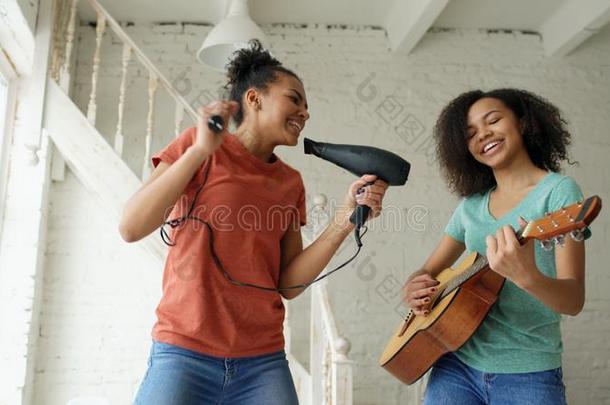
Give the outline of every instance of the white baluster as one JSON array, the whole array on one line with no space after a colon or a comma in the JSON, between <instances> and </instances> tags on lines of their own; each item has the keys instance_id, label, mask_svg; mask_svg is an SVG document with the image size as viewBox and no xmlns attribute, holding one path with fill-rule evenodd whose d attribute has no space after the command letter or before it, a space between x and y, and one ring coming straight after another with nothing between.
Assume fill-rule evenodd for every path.
<instances>
[{"instance_id":1,"label":"white baluster","mask_svg":"<svg viewBox=\"0 0 610 405\"><path fill-rule=\"evenodd\" d=\"M332 382L332 343L329 339L329 332L325 327L324 340L324 345L325 347L323 359L323 367L322 380L324 391L323 404L328 405L332 405L332 393L333 389Z\"/></svg>"},{"instance_id":2,"label":"white baluster","mask_svg":"<svg viewBox=\"0 0 610 405\"><path fill-rule=\"evenodd\" d=\"M122 131L126 89L127 71L129 62L131 55L131 49L128 44L124 44L122 56L122 74L120 88L118 111L118 116L117 127L114 142L114 148L117 154L122 157L124 141L124 137Z\"/></svg>"},{"instance_id":3,"label":"white baluster","mask_svg":"<svg viewBox=\"0 0 610 405\"><path fill-rule=\"evenodd\" d=\"M181 131L181 125L184 118L184 108L181 103L177 101L176 103L175 116L175 136L176 138L180 135Z\"/></svg>"},{"instance_id":4,"label":"white baluster","mask_svg":"<svg viewBox=\"0 0 610 405\"><path fill-rule=\"evenodd\" d=\"M325 315L325 301L322 291L322 285L326 283L326 278L315 284L311 287L310 334L310 370L312 386L312 404L329 404L332 391L330 385L331 365L332 357L328 351L332 349L329 339L329 330L326 324ZM313 199L313 208L309 220L311 228L310 243L314 241L327 225L329 216L326 211L327 199L324 194L317 194Z\"/></svg>"},{"instance_id":5,"label":"white baluster","mask_svg":"<svg viewBox=\"0 0 610 405\"><path fill-rule=\"evenodd\" d=\"M61 62L61 36L63 28L63 10L65 3L61 0L56 0L53 9L53 24L54 30L52 34L52 46L51 59L49 65L49 76L58 83L59 81L59 74Z\"/></svg>"},{"instance_id":6,"label":"white baluster","mask_svg":"<svg viewBox=\"0 0 610 405\"><path fill-rule=\"evenodd\" d=\"M333 315L328 294L326 290L326 278L311 287L310 350L311 403L316 404L351 405L353 400L352 363L348 358L351 343L347 339L339 336ZM327 226L331 217L327 211L327 199L325 195L319 194L313 198L313 208L309 214L308 221L310 244Z\"/></svg>"},{"instance_id":7,"label":"white baluster","mask_svg":"<svg viewBox=\"0 0 610 405\"><path fill-rule=\"evenodd\" d=\"M353 401L352 370L352 361L348 360L348 355L351 348L351 344L349 340L339 336L334 342L335 354L335 358L333 362L332 379L333 392L332 393L332 404L343 405L351 405Z\"/></svg>"},{"instance_id":8,"label":"white baluster","mask_svg":"<svg viewBox=\"0 0 610 405\"><path fill-rule=\"evenodd\" d=\"M146 70L155 74L161 84L174 100L182 104L188 117L194 121L196 121L197 115L196 111L172 85L151 61L133 41L120 25L97 0L88 0L88 2L95 10L99 15L103 15L107 24L119 40L129 46L138 59L144 66Z\"/></svg>"},{"instance_id":9,"label":"white baluster","mask_svg":"<svg viewBox=\"0 0 610 405\"><path fill-rule=\"evenodd\" d=\"M291 313L289 301L282 299L285 309L285 316L283 326L283 331L285 343L285 351L287 354L291 353L292 345L291 338L290 317Z\"/></svg>"},{"instance_id":10,"label":"white baluster","mask_svg":"<svg viewBox=\"0 0 610 405\"><path fill-rule=\"evenodd\" d=\"M72 0L70 7L70 16L68 25L66 33L66 43L64 59L61 73L61 77L64 77L65 75L69 75L71 59L72 52L74 41L74 37L76 21L76 15L78 0Z\"/></svg>"},{"instance_id":11,"label":"white baluster","mask_svg":"<svg viewBox=\"0 0 610 405\"><path fill-rule=\"evenodd\" d=\"M325 332L323 326L323 320L321 316L322 308L322 301L317 289L312 287L311 294L310 327L310 367L312 400L312 404L322 404L324 396L324 379L323 381L324 353L326 348L325 341Z\"/></svg>"},{"instance_id":12,"label":"white baluster","mask_svg":"<svg viewBox=\"0 0 610 405\"><path fill-rule=\"evenodd\" d=\"M158 84L158 80L155 74L149 71L149 83L148 87L149 103L149 107L147 119L147 128L145 144L145 153L142 174L142 181L146 180L149 176L152 169L150 160L152 143L153 123L154 116L155 94Z\"/></svg>"},{"instance_id":13,"label":"white baluster","mask_svg":"<svg viewBox=\"0 0 610 405\"><path fill-rule=\"evenodd\" d=\"M334 346L336 353L337 358L335 359L338 361L348 361L347 356L351 348L351 342L346 338L342 337L338 337L334 342Z\"/></svg>"},{"instance_id":14,"label":"white baluster","mask_svg":"<svg viewBox=\"0 0 610 405\"><path fill-rule=\"evenodd\" d=\"M329 220L329 215L326 211L327 205L327 197L323 194L317 194L313 199L314 208L312 217L313 223L313 239L315 240L317 236L321 234L328 224Z\"/></svg>"},{"instance_id":15,"label":"white baluster","mask_svg":"<svg viewBox=\"0 0 610 405\"><path fill-rule=\"evenodd\" d=\"M97 84L99 72L101 44L106 25L106 20L105 16L98 12L97 15L96 38L96 47L93 60L92 85L89 103L87 113L87 118L92 125L95 125L96 117L96 111L97 107L96 102Z\"/></svg>"}]
</instances>

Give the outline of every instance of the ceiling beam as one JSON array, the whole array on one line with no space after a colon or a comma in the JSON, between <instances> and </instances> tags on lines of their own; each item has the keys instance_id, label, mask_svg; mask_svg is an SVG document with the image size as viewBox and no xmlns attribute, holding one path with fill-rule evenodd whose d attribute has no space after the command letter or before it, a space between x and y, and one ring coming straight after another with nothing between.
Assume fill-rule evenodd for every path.
<instances>
[{"instance_id":1,"label":"ceiling beam","mask_svg":"<svg viewBox=\"0 0 610 405\"><path fill-rule=\"evenodd\" d=\"M385 26L392 51L403 51L410 53L433 24L444 8L448 5L449 0L395 0L387 17Z\"/></svg>"},{"instance_id":2,"label":"ceiling beam","mask_svg":"<svg viewBox=\"0 0 610 405\"><path fill-rule=\"evenodd\" d=\"M549 57L561 57L566 55L573 51L587 39L610 21L610 0L570 0L555 11L547 20L543 22L539 30L542 36L545 55Z\"/></svg>"}]
</instances>

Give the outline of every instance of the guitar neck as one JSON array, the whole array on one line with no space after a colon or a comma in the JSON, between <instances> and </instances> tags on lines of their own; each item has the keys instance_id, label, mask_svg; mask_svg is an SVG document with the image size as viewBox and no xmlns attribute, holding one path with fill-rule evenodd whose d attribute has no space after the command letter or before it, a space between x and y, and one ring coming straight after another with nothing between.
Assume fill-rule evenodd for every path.
<instances>
[{"instance_id":1,"label":"guitar neck","mask_svg":"<svg viewBox=\"0 0 610 405\"><path fill-rule=\"evenodd\" d=\"M444 298L458 288L464 283L477 274L482 271L489 268L489 264L487 259L485 256L479 255L473 264L466 270L461 274L450 281L447 286L443 291L439 299L443 299Z\"/></svg>"},{"instance_id":2,"label":"guitar neck","mask_svg":"<svg viewBox=\"0 0 610 405\"><path fill-rule=\"evenodd\" d=\"M489 263L486 257L482 255L479 255L473 264L459 276L450 281L445 289L441 294L440 299L444 298L471 278L475 275L484 270L489 269ZM527 238L523 238L523 230L519 230L516 234L518 240L522 245L527 242Z\"/></svg>"}]
</instances>

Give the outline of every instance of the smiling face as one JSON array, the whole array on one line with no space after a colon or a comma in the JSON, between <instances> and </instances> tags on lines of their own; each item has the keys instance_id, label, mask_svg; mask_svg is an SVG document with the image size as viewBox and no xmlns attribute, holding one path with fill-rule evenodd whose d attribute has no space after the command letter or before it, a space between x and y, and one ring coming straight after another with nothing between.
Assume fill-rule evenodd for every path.
<instances>
[{"instance_id":1,"label":"smiling face","mask_svg":"<svg viewBox=\"0 0 610 405\"><path fill-rule=\"evenodd\" d=\"M257 130L264 134L266 139L273 145L284 145L293 146L297 144L299 136L309 118L307 101L303 85L300 80L290 75L282 73L277 73L277 79L273 82L262 92L248 91L245 96L250 109L249 115L255 119Z\"/></svg>"},{"instance_id":2,"label":"smiling face","mask_svg":"<svg viewBox=\"0 0 610 405\"><path fill-rule=\"evenodd\" d=\"M519 158L529 158L523 142L519 120L511 109L506 106L502 101L494 98L481 98L470 107L467 118L468 124L466 140L469 151L476 160L494 169L500 169L506 167Z\"/></svg>"}]
</instances>

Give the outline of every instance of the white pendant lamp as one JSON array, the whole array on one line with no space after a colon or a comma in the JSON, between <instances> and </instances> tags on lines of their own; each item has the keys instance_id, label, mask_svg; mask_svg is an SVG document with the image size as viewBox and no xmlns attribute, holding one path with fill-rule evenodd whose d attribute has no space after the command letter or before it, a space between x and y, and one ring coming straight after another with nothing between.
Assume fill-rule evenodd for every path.
<instances>
[{"instance_id":1,"label":"white pendant lamp","mask_svg":"<svg viewBox=\"0 0 610 405\"><path fill-rule=\"evenodd\" d=\"M199 61L219 71L224 71L225 67L234 51L246 46L251 39L258 39L267 49L267 43L266 38L263 32L249 16L248 4L248 0L232 0L229 11L226 17L221 21L209 32L197 54L197 57Z\"/></svg>"}]
</instances>

